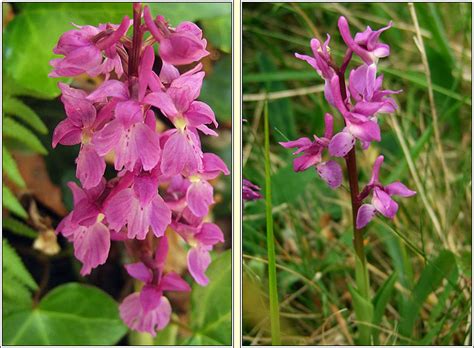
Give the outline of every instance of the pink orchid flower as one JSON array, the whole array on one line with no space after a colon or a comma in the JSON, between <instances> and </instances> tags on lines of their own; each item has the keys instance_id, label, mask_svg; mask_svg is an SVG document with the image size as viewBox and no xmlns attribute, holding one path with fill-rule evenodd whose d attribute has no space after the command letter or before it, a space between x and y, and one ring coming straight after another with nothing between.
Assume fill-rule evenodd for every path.
<instances>
[{"instance_id":1,"label":"pink orchid flower","mask_svg":"<svg viewBox=\"0 0 474 348\"><path fill-rule=\"evenodd\" d=\"M91 270L96 267L105 263L107 259L110 247L110 231L104 223L104 214L102 214L101 199L105 189L105 178L97 186L89 190L84 190L79 187L73 182L69 182L68 185L73 194L74 210L65 217L57 227L56 232L60 233L73 242L74 248L74 255L83 265L80 272L82 276L90 274Z\"/></svg>"},{"instance_id":2,"label":"pink orchid flower","mask_svg":"<svg viewBox=\"0 0 474 348\"><path fill-rule=\"evenodd\" d=\"M278 143L286 148L298 148L293 154L295 155L303 153L303 155L294 159L293 165L295 172L306 170L311 167L314 166L322 179L333 189L339 187L342 182L342 170L339 164L332 160L326 162L322 162L322 151L327 148L331 140L333 131L333 116L326 112L325 117L325 131L324 135L321 139L314 134L314 141L312 141L308 138L305 137L292 141Z\"/></svg>"},{"instance_id":3,"label":"pink orchid flower","mask_svg":"<svg viewBox=\"0 0 474 348\"><path fill-rule=\"evenodd\" d=\"M403 184L399 182L394 182L385 186L380 183L379 178L379 172L385 157L381 155L375 161L370 181L360 194L362 200L372 192L372 199L371 204L363 204L358 210L356 222L356 227L360 229L366 226L373 218L377 212L388 218L393 219L398 210L398 205L391 197L395 195L402 197L410 197L416 194L416 192L409 189Z\"/></svg>"},{"instance_id":4,"label":"pink orchid flower","mask_svg":"<svg viewBox=\"0 0 474 348\"><path fill-rule=\"evenodd\" d=\"M245 201L249 201L261 199L263 197L260 192L261 188L248 180L244 178L242 184L243 184L242 193L242 199Z\"/></svg>"},{"instance_id":5,"label":"pink orchid flower","mask_svg":"<svg viewBox=\"0 0 474 348\"><path fill-rule=\"evenodd\" d=\"M168 273L164 275L162 271L166 257L168 253L168 243L166 237L161 237L155 255L154 262L155 278L153 272L145 264L141 262L125 265L125 267L130 276L145 283L141 291L133 293L125 298L119 308L121 318L130 328L142 332L148 332L155 337L157 331L161 330L168 325L171 315L171 306L168 299L162 293L166 291L174 291L187 292L192 291L190 287L177 273Z\"/></svg>"},{"instance_id":6,"label":"pink orchid flower","mask_svg":"<svg viewBox=\"0 0 474 348\"><path fill-rule=\"evenodd\" d=\"M199 60L210 53L206 50L207 41L202 38L202 31L198 26L191 22L183 22L176 27L176 29L169 28L163 17L158 15L154 22L149 9L146 5L144 11L144 19L149 31L159 43L159 53L162 60L174 65L185 65Z\"/></svg>"},{"instance_id":7,"label":"pink orchid flower","mask_svg":"<svg viewBox=\"0 0 474 348\"><path fill-rule=\"evenodd\" d=\"M76 160L76 176L80 180L83 187L87 189L92 188L98 185L104 174L106 165L104 160L97 152L95 147L91 143L91 139L95 132L103 128L104 124L113 117L113 108L114 104L103 106L98 113L92 102L86 99L87 94L83 91L72 88L63 83L58 83L62 93L61 99L65 107L67 118L59 123L54 130L52 142L52 147L55 148L58 143L65 145L70 145L81 144L79 154Z\"/></svg>"},{"instance_id":8,"label":"pink orchid flower","mask_svg":"<svg viewBox=\"0 0 474 348\"><path fill-rule=\"evenodd\" d=\"M118 63L115 59L119 59L114 48L121 38L127 31L130 25L130 20L126 15L119 26L110 25L97 27L89 26L77 26L79 30L70 30L62 35L57 45L52 51L56 54L60 54L66 56L63 58L57 58L50 61L51 66L55 69L48 75L51 77L72 77L83 73L87 73L92 76L99 73L106 72L111 67L116 68ZM103 50L108 59L112 60L111 66L109 64L103 65ZM118 74L124 71L119 68Z\"/></svg>"},{"instance_id":9,"label":"pink orchid flower","mask_svg":"<svg viewBox=\"0 0 474 348\"><path fill-rule=\"evenodd\" d=\"M376 31L374 31L368 26L364 32L356 34L354 38L352 38L347 20L344 16L341 16L338 21L338 26L342 37L347 46L362 59L365 63L369 65L375 62L380 58L387 57L390 53L390 49L389 45L379 42L379 38L382 32L388 29L393 25L391 21L387 26Z\"/></svg>"},{"instance_id":10,"label":"pink orchid flower","mask_svg":"<svg viewBox=\"0 0 474 348\"><path fill-rule=\"evenodd\" d=\"M118 231L126 225L128 230L127 235L129 239L135 239L144 240L149 232L150 226L156 237L163 237L166 228L171 222L171 211L158 193L158 177L156 173L142 173L134 178L133 183L131 188L125 188L109 198L105 204L104 212L111 229Z\"/></svg>"},{"instance_id":11,"label":"pink orchid flower","mask_svg":"<svg viewBox=\"0 0 474 348\"><path fill-rule=\"evenodd\" d=\"M133 172L137 165L147 171L153 169L158 163L161 151L160 145L159 136L154 130L155 118L153 111L149 110L144 117L142 108L138 102L132 101L126 101L124 102L118 102L115 108L115 119L110 122L102 129L94 134L92 141L98 154L103 157L108 153L113 150L115 154L114 166L117 171L123 168Z\"/></svg>"}]
</instances>

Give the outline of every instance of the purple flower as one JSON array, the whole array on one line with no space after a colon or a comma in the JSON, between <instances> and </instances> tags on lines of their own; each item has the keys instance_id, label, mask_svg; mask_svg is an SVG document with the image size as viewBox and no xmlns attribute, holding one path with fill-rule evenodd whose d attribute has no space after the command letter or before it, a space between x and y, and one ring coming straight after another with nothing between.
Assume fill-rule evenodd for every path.
<instances>
[{"instance_id":1,"label":"purple flower","mask_svg":"<svg viewBox=\"0 0 474 348\"><path fill-rule=\"evenodd\" d=\"M118 231L126 225L128 231L127 235L129 239L135 238L141 240L145 239L148 233L150 226L156 238L163 236L166 228L171 222L171 211L158 193L158 177L154 174L144 173L135 177L131 188L126 188L121 190L106 201L104 212L111 229Z\"/></svg>"},{"instance_id":2,"label":"purple flower","mask_svg":"<svg viewBox=\"0 0 474 348\"><path fill-rule=\"evenodd\" d=\"M243 182L242 194L242 198L244 201L248 201L257 200L262 198L262 196L259 191L262 189L248 180L244 178L242 184Z\"/></svg>"},{"instance_id":3,"label":"purple flower","mask_svg":"<svg viewBox=\"0 0 474 348\"><path fill-rule=\"evenodd\" d=\"M105 188L105 180L102 180L98 186L88 190L84 190L80 188L73 182L67 183L73 194L74 210L65 217L58 226L56 231L63 234L68 239L73 242L74 248L74 255L83 265L80 272L83 276L89 274L93 268L105 263L110 249L110 231L104 223L104 214L102 213L101 198L103 196Z\"/></svg>"},{"instance_id":4,"label":"purple flower","mask_svg":"<svg viewBox=\"0 0 474 348\"><path fill-rule=\"evenodd\" d=\"M191 247L187 255L188 270L195 281L202 286L206 286L209 280L205 273L211 261L210 251L212 250L214 245L221 242L224 242L224 236L220 228L216 224L203 222L196 226L179 222L177 223L173 223L173 227Z\"/></svg>"},{"instance_id":5,"label":"purple flower","mask_svg":"<svg viewBox=\"0 0 474 348\"><path fill-rule=\"evenodd\" d=\"M51 77L60 77L65 76L70 77L85 73L94 76L100 73L104 72L108 73L110 68L116 68L118 57L115 50L115 46L123 35L126 33L130 25L130 21L128 17L124 17L119 27L110 25L98 27L86 26L77 26L79 30L70 30L62 35L57 45L53 50L54 53L64 55L65 57L51 60L50 63L54 69L49 75ZM107 58L112 60L111 65L109 61L103 66L103 50ZM120 64L118 73L120 76L123 71Z\"/></svg>"},{"instance_id":6,"label":"purple flower","mask_svg":"<svg viewBox=\"0 0 474 348\"><path fill-rule=\"evenodd\" d=\"M210 53L206 50L207 41L202 38L202 32L200 28L193 23L189 22L183 22L173 29L168 26L163 17L158 16L154 22L147 5L144 10L144 19L148 29L155 39L160 43L159 48L160 57L169 64L178 65L185 65L199 60Z\"/></svg>"},{"instance_id":7,"label":"purple flower","mask_svg":"<svg viewBox=\"0 0 474 348\"><path fill-rule=\"evenodd\" d=\"M342 182L342 170L337 162L330 160L331 161L322 162L322 151L327 148L331 140L333 131L333 116L326 112L325 117L325 132L324 137L319 138L314 134L314 141L312 141L308 138L304 137L293 141L285 142L280 142L279 144L286 148L298 148L293 154L295 155L303 153L303 155L294 159L293 165L295 172L306 170L314 165L320 177L332 188L338 188Z\"/></svg>"},{"instance_id":8,"label":"purple flower","mask_svg":"<svg viewBox=\"0 0 474 348\"><path fill-rule=\"evenodd\" d=\"M177 273L168 273L163 276L163 270L164 262L168 253L168 243L166 237L161 237L154 258L151 262L152 269L141 262L126 265L125 267L130 276L145 283L141 291L133 293L125 298L119 308L121 318L130 328L142 332L148 332L155 337L157 331L161 330L168 325L171 315L171 306L168 300L162 293L166 291L174 291L187 292L192 291L190 287Z\"/></svg>"},{"instance_id":9,"label":"purple flower","mask_svg":"<svg viewBox=\"0 0 474 348\"><path fill-rule=\"evenodd\" d=\"M344 16L341 16L338 21L338 26L342 37L347 46L362 59L365 63L369 65L375 62L380 58L387 57L390 53L390 49L389 45L379 42L379 38L382 32L388 29L392 26L392 21L387 26L376 31L374 31L368 26L364 32L356 34L354 38L352 38L347 20Z\"/></svg>"},{"instance_id":10,"label":"purple flower","mask_svg":"<svg viewBox=\"0 0 474 348\"><path fill-rule=\"evenodd\" d=\"M398 204L390 196L410 197L416 194L416 192L409 189L403 184L399 182L394 182L385 186L380 183L379 178L379 174L380 168L384 160L384 156L380 155L375 161L370 181L360 194L360 199L363 199L372 193L372 197L371 204L363 204L358 210L356 222L356 227L360 229L366 226L373 218L377 212L388 218L393 219L398 209Z\"/></svg>"},{"instance_id":11,"label":"purple flower","mask_svg":"<svg viewBox=\"0 0 474 348\"><path fill-rule=\"evenodd\" d=\"M159 161L161 149L160 150L159 136L149 124L154 124L154 115L151 111L147 113L145 119L141 105L134 101L128 101L124 102L118 102L115 109L115 119L110 122L101 130L95 133L92 141L98 154L104 156L113 149L115 153L115 169L120 170L125 167L128 171L133 171L137 165L148 171L154 168Z\"/></svg>"},{"instance_id":12,"label":"purple flower","mask_svg":"<svg viewBox=\"0 0 474 348\"><path fill-rule=\"evenodd\" d=\"M296 53L294 54L297 58L305 61L313 67L317 72L325 81L325 87L324 91L326 99L333 105L332 99L331 88L330 90L329 82L334 75L336 74L334 70L331 66L331 61L330 50L329 46L330 38L329 34L327 34L327 40L321 45L320 41L314 38L310 41L310 45L313 53L313 57Z\"/></svg>"}]
</instances>

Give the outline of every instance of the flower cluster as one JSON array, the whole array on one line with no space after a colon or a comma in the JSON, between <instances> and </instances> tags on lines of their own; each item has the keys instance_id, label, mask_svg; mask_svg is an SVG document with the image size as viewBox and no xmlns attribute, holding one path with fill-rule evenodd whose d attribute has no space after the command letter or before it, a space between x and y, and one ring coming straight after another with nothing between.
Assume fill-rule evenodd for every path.
<instances>
[{"instance_id":1,"label":"flower cluster","mask_svg":"<svg viewBox=\"0 0 474 348\"><path fill-rule=\"evenodd\" d=\"M397 106L391 95L402 92L382 89L383 75L377 76L377 64L379 58L387 57L390 53L390 46L380 42L380 34L390 28L392 24L375 31L369 27L364 31L352 37L347 20L342 15L338 22L339 31L347 47L346 55L340 67L336 66L331 55L329 45L331 39L329 35L323 44L315 38L311 40L312 56L295 53L296 57L310 64L325 82L324 95L329 104L336 108L343 118L345 126L340 132L333 134L333 116L327 112L325 116L325 132L323 137L314 136L314 140L305 137L292 141L279 143L286 148L296 148L295 154L302 154L294 160L294 171L303 171L313 166L324 181L332 188L338 188L342 182L342 170L338 162L333 159L323 160L323 155L326 149L328 157L347 157L354 148L358 139L363 150L367 149L372 142L382 140L378 119L379 114L395 112ZM357 229L363 228L377 212L388 218L394 218L399 206L389 196L394 195L408 197L417 193L408 189L402 184L397 182L384 187L379 181L378 174L384 156L380 156L375 163L372 179L357 198L360 203L373 192L372 204L362 204L357 213ZM363 64L350 71L346 87L345 73L354 53L362 59Z\"/></svg>"},{"instance_id":2,"label":"flower cluster","mask_svg":"<svg viewBox=\"0 0 474 348\"><path fill-rule=\"evenodd\" d=\"M215 244L225 241L219 226L204 221L213 202L213 188L209 182L221 174L229 175L226 165L216 154L202 152L200 133L213 136L219 135L210 127L218 127L213 110L198 99L205 74L200 63L184 72L176 67L195 63L208 54L201 30L192 22L183 22L173 29L160 15L153 19L148 8L133 4L133 21L126 16L119 25L80 26L63 34L53 52L65 56L52 61L51 77L72 77L84 73L90 76L102 75L105 80L92 94L59 82L67 118L58 124L54 132L52 146L80 144L76 173L82 187L74 183L68 183L73 194L74 208L61 222L56 230L73 243L75 256L82 264L81 275L88 275L92 269L107 262L111 240L123 242L132 262L125 267L130 276L144 283L142 290L126 297L120 306L120 314L124 322L132 329L154 335L169 323L171 312L170 303L164 294L168 291L191 291L190 286L177 273L164 271L169 248L166 232L168 227L178 234L189 247L187 261L189 273L200 286L209 283L205 273L211 261L210 252ZM174 127L163 132L157 131L155 114L158 110ZM104 177L106 166L105 156L112 155L116 177L107 181ZM155 73L155 43L157 43L161 67L159 74ZM133 38L125 36L133 25ZM151 34L145 41L144 36L147 31Z\"/></svg>"}]
</instances>

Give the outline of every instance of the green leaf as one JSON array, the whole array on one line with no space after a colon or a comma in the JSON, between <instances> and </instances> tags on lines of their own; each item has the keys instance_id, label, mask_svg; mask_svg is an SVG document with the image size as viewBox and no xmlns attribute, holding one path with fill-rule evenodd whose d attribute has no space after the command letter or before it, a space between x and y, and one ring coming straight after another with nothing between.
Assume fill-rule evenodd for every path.
<instances>
[{"instance_id":1,"label":"green leaf","mask_svg":"<svg viewBox=\"0 0 474 348\"><path fill-rule=\"evenodd\" d=\"M2 159L3 169L8 177L9 178L17 185L22 188L26 187L26 185L19 171L16 163L11 155L5 146L2 146Z\"/></svg>"},{"instance_id":2,"label":"green leaf","mask_svg":"<svg viewBox=\"0 0 474 348\"><path fill-rule=\"evenodd\" d=\"M32 228L25 224L13 218L7 217L3 219L2 224L3 228L8 230L18 235L34 239L38 236L38 232L32 229Z\"/></svg>"},{"instance_id":3,"label":"green leaf","mask_svg":"<svg viewBox=\"0 0 474 348\"><path fill-rule=\"evenodd\" d=\"M14 115L23 121L42 134L47 134L48 130L37 113L19 99L10 97L8 97L3 100L3 110L6 114L10 115Z\"/></svg>"},{"instance_id":4,"label":"green leaf","mask_svg":"<svg viewBox=\"0 0 474 348\"><path fill-rule=\"evenodd\" d=\"M371 345L371 330L372 330L371 326L366 325L363 323L372 323L373 321L374 310L371 302L363 297L357 290L353 288L349 285L349 290L351 294L352 298L352 302L356 313L356 317L359 322L357 325L359 331L358 340L358 344L363 345Z\"/></svg>"},{"instance_id":5,"label":"green leaf","mask_svg":"<svg viewBox=\"0 0 474 348\"><path fill-rule=\"evenodd\" d=\"M38 286L24 265L22 261L14 249L9 244L6 239L2 240L3 263L2 268L3 271L7 270L15 276L13 277L21 283L25 285L32 290L36 290Z\"/></svg>"},{"instance_id":6,"label":"green leaf","mask_svg":"<svg viewBox=\"0 0 474 348\"><path fill-rule=\"evenodd\" d=\"M4 185L2 185L2 206L7 209L11 212L25 219L29 216L28 215L13 193L11 192L9 188Z\"/></svg>"},{"instance_id":7,"label":"green leaf","mask_svg":"<svg viewBox=\"0 0 474 348\"><path fill-rule=\"evenodd\" d=\"M232 31L231 18L228 14L224 16L216 17L217 18L207 19L202 21L202 25L204 30L204 35L211 43L222 51L226 53L230 53L232 41L231 37Z\"/></svg>"},{"instance_id":8,"label":"green leaf","mask_svg":"<svg viewBox=\"0 0 474 348\"><path fill-rule=\"evenodd\" d=\"M10 271L8 268L3 271L2 278L4 285L2 289L3 309L3 317L11 313L29 309L32 305L32 299L31 290L17 280L11 270Z\"/></svg>"},{"instance_id":9,"label":"green leaf","mask_svg":"<svg viewBox=\"0 0 474 348\"><path fill-rule=\"evenodd\" d=\"M402 307L400 314L400 335L407 337L411 337L413 329L418 318L420 310L421 309L429 294L437 289L441 284L443 279L448 277L457 267L454 255L449 251L443 249L437 258L427 264L422 273L409 299L404 307Z\"/></svg>"},{"instance_id":10,"label":"green leaf","mask_svg":"<svg viewBox=\"0 0 474 348\"><path fill-rule=\"evenodd\" d=\"M10 345L115 345L123 336L127 330L119 317L117 303L107 294L97 288L76 283L70 283L55 288L44 297L37 308L33 310L19 312L5 317L3 321L3 333L4 343Z\"/></svg>"},{"instance_id":11,"label":"green leaf","mask_svg":"<svg viewBox=\"0 0 474 348\"><path fill-rule=\"evenodd\" d=\"M23 144L31 150L40 154L45 155L48 153L46 149L42 144L38 138L28 129L22 125L12 119L7 117L3 121L3 134L4 136L15 140Z\"/></svg>"},{"instance_id":12,"label":"green leaf","mask_svg":"<svg viewBox=\"0 0 474 348\"><path fill-rule=\"evenodd\" d=\"M279 205L284 203L291 204L295 202L302 194L306 192L307 185L313 180L319 180L315 171L294 172L291 162L289 165L280 169L274 174L272 176L272 191L273 195L272 200L274 206Z\"/></svg>"},{"instance_id":13,"label":"green leaf","mask_svg":"<svg viewBox=\"0 0 474 348\"><path fill-rule=\"evenodd\" d=\"M230 122L232 117L232 83L231 79L232 75L232 61L231 56L227 55L216 63L213 70L204 81L200 97L201 101L208 103L214 111L218 121L223 122Z\"/></svg>"},{"instance_id":14,"label":"green leaf","mask_svg":"<svg viewBox=\"0 0 474 348\"><path fill-rule=\"evenodd\" d=\"M196 342L203 342L200 344L219 345L231 345L232 329L232 270L231 251L229 250L219 255L211 264L206 273L209 278L209 286L203 287L196 284L193 286L192 299L191 325L194 334L191 341Z\"/></svg>"},{"instance_id":15,"label":"green leaf","mask_svg":"<svg viewBox=\"0 0 474 348\"><path fill-rule=\"evenodd\" d=\"M392 295L392 294L398 275L396 271L390 275L378 290L373 300L374 313L373 322L374 325L378 325L381 323L385 309ZM373 328L374 343L378 345L378 328Z\"/></svg>"}]
</instances>

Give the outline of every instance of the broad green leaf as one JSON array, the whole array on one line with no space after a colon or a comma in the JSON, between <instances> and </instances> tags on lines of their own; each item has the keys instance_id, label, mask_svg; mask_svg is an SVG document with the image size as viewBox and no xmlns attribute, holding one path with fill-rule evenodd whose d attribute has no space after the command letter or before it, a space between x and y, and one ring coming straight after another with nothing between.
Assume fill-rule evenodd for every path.
<instances>
[{"instance_id":1,"label":"broad green leaf","mask_svg":"<svg viewBox=\"0 0 474 348\"><path fill-rule=\"evenodd\" d=\"M232 33L231 16L226 15L210 19L206 19L202 21L202 25L204 30L204 34L207 39L211 42L211 44L218 48L222 51L226 53L231 53L232 39L231 40Z\"/></svg>"},{"instance_id":2,"label":"broad green leaf","mask_svg":"<svg viewBox=\"0 0 474 348\"><path fill-rule=\"evenodd\" d=\"M62 33L75 28L70 23L81 25L96 25L107 22L119 23L125 15L132 16L132 3L24 3L19 5L19 12L4 31L4 66L9 67L6 71L20 86L28 90L31 96L46 98L53 98L59 95L60 91L57 84L60 79L49 78L48 74L52 69L48 62L54 58L59 58L52 51ZM202 3L152 3L150 7L154 15L161 14L174 26L185 20L193 21L227 15L230 16L230 4Z\"/></svg>"},{"instance_id":3,"label":"broad green leaf","mask_svg":"<svg viewBox=\"0 0 474 348\"><path fill-rule=\"evenodd\" d=\"M393 272L386 280L378 290L375 296L372 301L373 303L374 311L373 324L378 325L381 323L385 309L390 300L398 276L397 272ZM374 343L378 345L378 332L379 332L378 328L373 328Z\"/></svg>"},{"instance_id":4,"label":"broad green leaf","mask_svg":"<svg viewBox=\"0 0 474 348\"><path fill-rule=\"evenodd\" d=\"M9 178L17 185L23 189L26 185L19 171L16 163L11 155L5 146L2 146L2 159L3 169L8 177Z\"/></svg>"},{"instance_id":5,"label":"broad green leaf","mask_svg":"<svg viewBox=\"0 0 474 348\"><path fill-rule=\"evenodd\" d=\"M32 297L31 290L17 280L14 275L12 270L4 269L2 274L3 286L2 290L3 310L3 317L4 317L11 313L29 309L32 305Z\"/></svg>"},{"instance_id":6,"label":"broad green leaf","mask_svg":"<svg viewBox=\"0 0 474 348\"><path fill-rule=\"evenodd\" d=\"M25 219L29 216L27 213L15 196L10 190L9 188L4 185L2 185L2 206L7 209L11 212Z\"/></svg>"},{"instance_id":7,"label":"broad green leaf","mask_svg":"<svg viewBox=\"0 0 474 348\"><path fill-rule=\"evenodd\" d=\"M365 323L372 324L373 320L374 309L372 303L368 300L363 297L357 290L353 288L349 285L349 290L351 294L352 298L352 303L354 307L356 313L358 332L359 332L358 339L358 344L363 345L371 345L371 334L372 328L368 325L363 324Z\"/></svg>"},{"instance_id":8,"label":"broad green leaf","mask_svg":"<svg viewBox=\"0 0 474 348\"><path fill-rule=\"evenodd\" d=\"M119 317L117 303L108 295L97 288L76 283L68 283L54 289L46 295L35 309L11 314L3 319L3 333L4 343L10 345L115 345L123 336L127 330Z\"/></svg>"},{"instance_id":9,"label":"broad green leaf","mask_svg":"<svg viewBox=\"0 0 474 348\"><path fill-rule=\"evenodd\" d=\"M441 284L443 279L448 277L455 268L457 268L454 255L449 251L443 249L437 258L427 264L422 273L410 297L405 306L401 309L400 332L401 336L411 337L412 332L419 315L420 310L430 293L436 290Z\"/></svg>"},{"instance_id":10,"label":"broad green leaf","mask_svg":"<svg viewBox=\"0 0 474 348\"><path fill-rule=\"evenodd\" d=\"M204 81L200 97L200 100L207 103L215 111L216 119L220 122L230 122L232 117L232 61L231 56L227 55L216 63L212 72L208 75Z\"/></svg>"},{"instance_id":11,"label":"broad green leaf","mask_svg":"<svg viewBox=\"0 0 474 348\"><path fill-rule=\"evenodd\" d=\"M3 263L2 268L3 271L12 274L17 281L25 285L29 288L33 290L37 289L37 285L36 283L24 265L22 261L14 249L9 244L6 239L3 239L2 242Z\"/></svg>"},{"instance_id":12,"label":"broad green leaf","mask_svg":"<svg viewBox=\"0 0 474 348\"><path fill-rule=\"evenodd\" d=\"M30 126L42 134L47 134L48 130L37 113L19 99L11 97L8 97L3 100L3 110L5 114L9 115L13 115L17 117Z\"/></svg>"},{"instance_id":13,"label":"broad green leaf","mask_svg":"<svg viewBox=\"0 0 474 348\"><path fill-rule=\"evenodd\" d=\"M280 169L272 175L272 195L273 193L272 201L275 206L285 203L292 204L299 198L299 196L306 192L307 185L313 180L320 180L316 173L316 171L312 170L301 172L294 172L292 162L289 165Z\"/></svg>"},{"instance_id":14,"label":"broad green leaf","mask_svg":"<svg viewBox=\"0 0 474 348\"><path fill-rule=\"evenodd\" d=\"M28 129L19 123L10 118L6 117L3 121L3 134L4 136L15 140L23 144L31 150L40 154L45 155L47 154L47 151L38 138Z\"/></svg>"},{"instance_id":15,"label":"broad green leaf","mask_svg":"<svg viewBox=\"0 0 474 348\"><path fill-rule=\"evenodd\" d=\"M229 249L214 259L206 273L209 278L209 286L203 287L196 284L193 286L192 299L191 326L193 330L193 335L192 342L201 344L216 345L231 345L232 329L232 269L231 252Z\"/></svg>"},{"instance_id":16,"label":"broad green leaf","mask_svg":"<svg viewBox=\"0 0 474 348\"><path fill-rule=\"evenodd\" d=\"M8 230L18 235L30 238L35 238L38 236L38 232L37 232L27 225L13 218L9 217L5 217L4 219L3 217L2 224L3 228Z\"/></svg>"}]
</instances>

